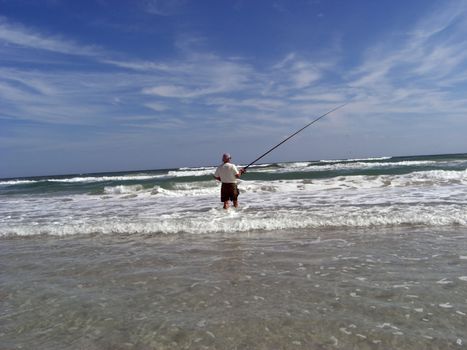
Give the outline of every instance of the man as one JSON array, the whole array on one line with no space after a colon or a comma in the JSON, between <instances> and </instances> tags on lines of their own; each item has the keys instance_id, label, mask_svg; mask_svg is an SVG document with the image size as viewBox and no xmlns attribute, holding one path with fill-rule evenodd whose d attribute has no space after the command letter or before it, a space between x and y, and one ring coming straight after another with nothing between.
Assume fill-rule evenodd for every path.
<instances>
[{"instance_id":1,"label":"man","mask_svg":"<svg viewBox=\"0 0 467 350\"><path fill-rule=\"evenodd\" d=\"M239 207L238 206L238 198L239 192L237 186L237 179L246 171L243 169L238 170L236 166L230 162L231 158L230 154L224 153L222 158L223 164L219 166L216 170L214 176L217 180L222 182L221 191L221 201L224 203L223 208L228 210L229 206L229 201L232 201L235 208Z\"/></svg>"}]
</instances>

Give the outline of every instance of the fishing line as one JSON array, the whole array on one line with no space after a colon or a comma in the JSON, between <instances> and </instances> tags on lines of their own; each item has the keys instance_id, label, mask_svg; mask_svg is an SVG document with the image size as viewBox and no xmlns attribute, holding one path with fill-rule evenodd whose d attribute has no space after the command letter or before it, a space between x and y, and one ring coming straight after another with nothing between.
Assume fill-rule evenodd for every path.
<instances>
[{"instance_id":1,"label":"fishing line","mask_svg":"<svg viewBox=\"0 0 467 350\"><path fill-rule=\"evenodd\" d=\"M346 103L334 108L327 112L323 114L306 125L276 145L260 156L245 167L243 169L247 170L246 169L268 154L281 145L302 131L316 122L333 112L343 107L349 103Z\"/></svg>"}]
</instances>

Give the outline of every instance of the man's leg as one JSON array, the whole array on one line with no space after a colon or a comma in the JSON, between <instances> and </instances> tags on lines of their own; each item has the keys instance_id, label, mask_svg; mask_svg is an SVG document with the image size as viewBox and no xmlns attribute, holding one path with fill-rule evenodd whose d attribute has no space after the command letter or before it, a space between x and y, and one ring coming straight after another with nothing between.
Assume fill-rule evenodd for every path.
<instances>
[{"instance_id":1,"label":"man's leg","mask_svg":"<svg viewBox=\"0 0 467 350\"><path fill-rule=\"evenodd\" d=\"M228 209L229 207L229 201L225 201L223 207L223 209Z\"/></svg>"},{"instance_id":2,"label":"man's leg","mask_svg":"<svg viewBox=\"0 0 467 350\"><path fill-rule=\"evenodd\" d=\"M233 190L232 198L231 198L233 202L234 207L237 208L238 206L238 199L239 191L237 186L235 183Z\"/></svg>"}]
</instances>

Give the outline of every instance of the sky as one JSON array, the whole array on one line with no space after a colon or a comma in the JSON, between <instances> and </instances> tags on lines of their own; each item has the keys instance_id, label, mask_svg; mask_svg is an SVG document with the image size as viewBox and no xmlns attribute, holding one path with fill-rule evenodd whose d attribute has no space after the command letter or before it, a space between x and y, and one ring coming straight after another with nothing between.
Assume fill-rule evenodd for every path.
<instances>
[{"instance_id":1,"label":"sky","mask_svg":"<svg viewBox=\"0 0 467 350\"><path fill-rule=\"evenodd\" d=\"M42 175L121 171L216 165L224 152L231 152L233 163L246 164L315 118L344 103L348 105L322 119L260 161L268 162L452 153L467 153L467 1L430 0L95 0L0 0L0 178Z\"/></svg>"}]
</instances>

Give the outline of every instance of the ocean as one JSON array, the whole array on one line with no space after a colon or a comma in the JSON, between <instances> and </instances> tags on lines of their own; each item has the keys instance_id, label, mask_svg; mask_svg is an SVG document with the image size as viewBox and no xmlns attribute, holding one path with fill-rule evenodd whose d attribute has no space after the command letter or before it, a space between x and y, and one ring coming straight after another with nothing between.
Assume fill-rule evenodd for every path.
<instances>
[{"instance_id":1,"label":"ocean","mask_svg":"<svg viewBox=\"0 0 467 350\"><path fill-rule=\"evenodd\" d=\"M467 154L439 155L289 162L253 165L239 182L239 208L222 209L219 183L213 178L214 166L144 171L5 179L0 179L0 349L429 349L459 349L467 345Z\"/></svg>"}]
</instances>

